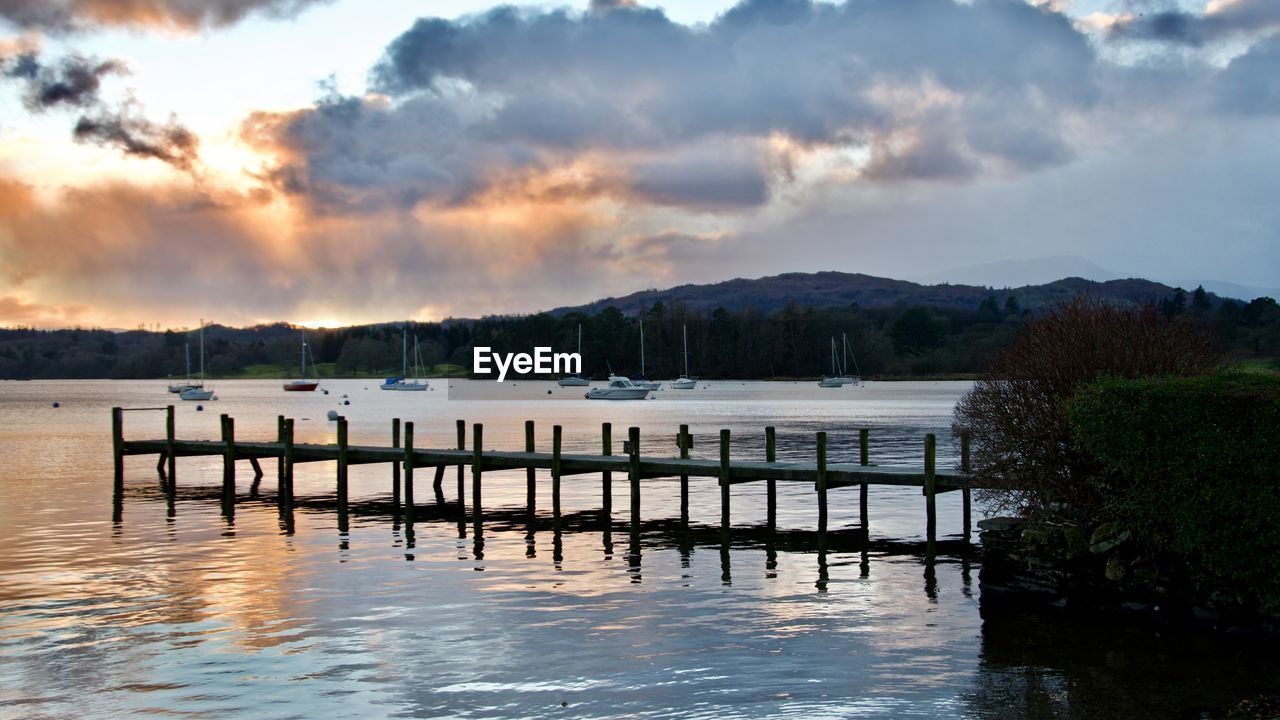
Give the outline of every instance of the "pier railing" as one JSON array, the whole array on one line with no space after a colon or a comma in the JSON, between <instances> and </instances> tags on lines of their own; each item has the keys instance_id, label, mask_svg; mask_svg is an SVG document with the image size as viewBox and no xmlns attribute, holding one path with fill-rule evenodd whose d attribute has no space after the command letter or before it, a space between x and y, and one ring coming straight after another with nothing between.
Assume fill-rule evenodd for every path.
<instances>
[{"instance_id":1,"label":"pier railing","mask_svg":"<svg viewBox=\"0 0 1280 720\"><path fill-rule=\"evenodd\" d=\"M483 473L526 469L528 513L533 514L537 505L536 470L550 471L553 522L559 523L562 478L600 474L602 511L608 517L612 512L612 473L625 473L629 483L630 525L635 533L640 526L643 480L679 477L681 522L689 522L689 478L715 478L720 488L720 532L726 540L732 532L730 487L759 481L766 484L766 527L776 528L777 482L811 484L816 496L818 545L821 550L828 533L828 491L853 486L859 487L859 521L865 540L869 526L868 487L874 485L920 487L924 498L925 534L931 544L936 538L936 495L950 490L962 492L963 540L968 543L971 537L971 508L968 435L961 435L961 465L952 472L939 472L936 467L936 435L925 434L921 467L873 465L869 458L869 430L859 431L859 463L831 463L828 459L828 434L816 432L814 462L778 462L775 427L765 427L764 460L732 459L730 430L720 430L718 459L691 458L692 438L686 425L679 426L676 457L641 456L639 427L629 427L619 455L614 453L611 422L601 424L601 455L562 453L562 427L554 425L551 452L537 452L534 440L534 421L525 421L525 448L521 451L486 449L483 438L483 424L473 423L471 449L466 449L466 422L458 419L456 448L415 447L413 422L391 421L390 446L350 445L347 418L336 418L336 444L295 443L293 419L278 415L276 441L237 441L234 419L225 414L220 417L221 440L184 440L176 437L174 406L144 409L166 411L166 436L162 439L127 440L124 435L124 407L111 409L116 501L123 496L125 456L158 455L157 466L171 499L176 489L176 458L194 456L223 457L222 496L225 512L234 512L236 461L249 460L258 481L263 475L260 459L277 459L277 502L289 508L294 502L294 467L301 462L336 462L336 493L340 527L345 525L349 494L348 467L354 464L390 464L392 506L411 523L415 512L415 470L434 468L433 487L439 494L447 469L455 467L459 503L466 499L465 470L470 469L472 518L478 531L483 520Z\"/></svg>"}]
</instances>

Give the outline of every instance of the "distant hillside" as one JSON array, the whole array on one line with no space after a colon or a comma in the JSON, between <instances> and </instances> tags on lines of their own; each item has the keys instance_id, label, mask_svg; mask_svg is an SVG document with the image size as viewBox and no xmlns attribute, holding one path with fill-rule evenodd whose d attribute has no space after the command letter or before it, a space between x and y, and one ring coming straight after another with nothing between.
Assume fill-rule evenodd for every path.
<instances>
[{"instance_id":1,"label":"distant hillside","mask_svg":"<svg viewBox=\"0 0 1280 720\"><path fill-rule=\"evenodd\" d=\"M813 307L847 306L854 302L865 308L889 307L899 303L940 308L973 309L994 292L990 287L947 284L927 285L860 274L828 271L816 273L788 273L756 279L736 279L705 285L688 284L661 290L654 289L637 292L618 298L610 297L579 306L557 308L551 312L557 316L572 312L596 313L613 305L626 314L633 314L658 302L669 304L678 300L693 310L709 310L720 306L732 311L750 308L768 312L782 308L790 302ZM1086 292L1100 298L1137 304L1160 301L1172 295L1174 287L1142 279L1127 279L1096 282L1074 276L1048 283L1000 290L1000 296L1014 295L1022 308L1032 309ZM1216 306L1220 300L1214 295L1211 300Z\"/></svg>"}]
</instances>

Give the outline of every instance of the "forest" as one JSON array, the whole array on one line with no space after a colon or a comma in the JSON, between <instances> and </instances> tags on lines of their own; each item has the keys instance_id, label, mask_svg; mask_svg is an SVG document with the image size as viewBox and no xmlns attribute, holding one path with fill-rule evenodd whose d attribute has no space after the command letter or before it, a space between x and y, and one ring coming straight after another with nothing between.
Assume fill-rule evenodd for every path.
<instances>
[{"instance_id":1,"label":"forest","mask_svg":"<svg viewBox=\"0 0 1280 720\"><path fill-rule=\"evenodd\" d=\"M214 325L205 328L205 368L209 377L282 377L298 375L301 342L305 333L320 376L380 376L400 373L404 338L412 350L415 338L428 374L467 374L473 346L488 346L499 352L530 352L534 346L549 346L561 352L575 351L581 325L584 373L601 380L611 371L631 376L640 375L640 326L643 319L646 375L652 379L673 378L682 372L682 330L687 327L690 375L704 379L809 378L832 372L830 342L847 333L853 354L848 370L869 377L965 377L981 371L997 350L1008 345L1032 314L1011 291L994 291L970 309L899 303L885 307L787 305L767 313L753 308L693 310L678 301L654 303L641 313L626 315L611 305L597 312L576 311L424 323L413 322L307 330L280 323L238 329ZM198 332L190 331L0 328L0 378L159 378L184 376L187 345L196 365ZM1219 299L1198 290L1191 292L1177 290L1159 302L1160 312L1211 327L1227 358L1251 367L1280 368L1280 306L1270 297L1246 302Z\"/></svg>"}]
</instances>

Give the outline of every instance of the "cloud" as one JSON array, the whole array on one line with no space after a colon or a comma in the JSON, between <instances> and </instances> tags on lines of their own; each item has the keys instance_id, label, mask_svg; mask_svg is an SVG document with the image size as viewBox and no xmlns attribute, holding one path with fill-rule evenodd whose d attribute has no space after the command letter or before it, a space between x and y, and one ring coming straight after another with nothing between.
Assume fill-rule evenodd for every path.
<instances>
[{"instance_id":1,"label":"cloud","mask_svg":"<svg viewBox=\"0 0 1280 720\"><path fill-rule=\"evenodd\" d=\"M0 0L0 17L20 28L59 32L75 32L101 26L117 26L166 30L192 31L231 25L254 13L272 17L290 17L323 0Z\"/></svg>"},{"instance_id":2,"label":"cloud","mask_svg":"<svg viewBox=\"0 0 1280 720\"><path fill-rule=\"evenodd\" d=\"M77 122L72 134L77 141L94 143L102 146L115 147L128 156L157 159L183 171L193 171L199 159L199 143L195 135L172 119L167 124L159 124L140 117L132 116L125 112L102 112L98 114L81 117Z\"/></svg>"},{"instance_id":3,"label":"cloud","mask_svg":"<svg viewBox=\"0 0 1280 720\"><path fill-rule=\"evenodd\" d=\"M1139 5L1143 12L1129 12L1113 18L1107 25L1108 39L1124 41L1151 41L1193 46L1199 46L1234 36L1249 35L1262 35L1280 29L1280 4L1272 0L1210 0L1204 13L1198 14L1175 8L1155 8Z\"/></svg>"},{"instance_id":4,"label":"cloud","mask_svg":"<svg viewBox=\"0 0 1280 720\"><path fill-rule=\"evenodd\" d=\"M1280 114L1280 34L1259 42L1243 54L1233 59L1221 74L1216 85L1216 98L1218 106L1227 111L1248 114Z\"/></svg>"},{"instance_id":5,"label":"cloud","mask_svg":"<svg viewBox=\"0 0 1280 720\"><path fill-rule=\"evenodd\" d=\"M771 172L770 140L781 136L806 146L870 152L866 181L973 179L986 171L1025 172L1061 164L1072 156L1061 139L1063 122L1098 102L1093 49L1065 16L1047 9L1001 0L854 0L838 5L797 0L746 0L703 27L674 23L662 11L626 3L597 3L587 12L500 7L459 21L424 17L392 42L370 76L374 93L366 97L327 96L313 107L289 113L259 113L246 124L245 135L277 159L265 174L278 187L331 212L461 204L523 177L584 163L596 174L582 185L615 200L684 207L692 211L736 211L765 204L785 174Z\"/></svg>"},{"instance_id":6,"label":"cloud","mask_svg":"<svg viewBox=\"0 0 1280 720\"><path fill-rule=\"evenodd\" d=\"M128 68L119 60L101 60L73 55L50 62L43 61L36 50L27 49L9 56L0 56L0 75L24 84L23 101L29 112L38 113L62 109L82 110L71 134L75 140L118 149L128 156L157 159L183 171L193 172L199 163L199 142L197 136L171 117L168 123L159 124L142 117L140 107L131 99L115 107L102 99L100 91L103 77L128 74Z\"/></svg>"},{"instance_id":7,"label":"cloud","mask_svg":"<svg viewBox=\"0 0 1280 720\"><path fill-rule=\"evenodd\" d=\"M123 63L117 60L104 61L76 56L66 57L52 64L44 64L36 51L26 51L9 57L0 57L0 70L5 77L22 81L26 86L23 96L24 105L30 112L39 112L63 106L83 109L101 103L99 93L102 79L108 75L127 75L127 69Z\"/></svg>"}]
</instances>

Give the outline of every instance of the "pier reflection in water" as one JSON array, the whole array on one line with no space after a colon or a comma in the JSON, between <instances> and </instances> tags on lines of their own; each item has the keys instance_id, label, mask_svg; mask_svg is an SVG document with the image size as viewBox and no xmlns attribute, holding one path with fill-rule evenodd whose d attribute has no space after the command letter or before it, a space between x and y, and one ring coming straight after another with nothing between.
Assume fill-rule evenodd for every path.
<instances>
[{"instance_id":1,"label":"pier reflection in water","mask_svg":"<svg viewBox=\"0 0 1280 720\"><path fill-rule=\"evenodd\" d=\"M940 544L934 564L922 555L920 489L873 488L871 546L840 545L838 531L857 524L857 489L833 491L831 526L838 534L825 555L814 550L812 490L794 496L780 484L777 537L762 537L763 487L734 487L735 533L726 548L718 531L718 489L712 480L691 482L688 532L680 522L678 479L647 493L637 543L618 504L612 524L602 518L599 477L565 480L559 533L549 514L546 473L538 473L540 513L527 516L524 472L485 474L483 534L457 506L456 475L449 473L439 496L422 482L412 527L391 513L388 467L353 467L347 521L339 528L331 463L305 467L297 476L299 502L291 513L275 507L272 467L256 489L242 476L234 516L221 514L219 459L180 459L178 491L171 501L146 463L130 463L120 523L112 523L107 407L143 403L154 387L128 383L23 383L0 394L0 447L4 447L6 519L0 563L0 717L116 717L148 711L216 718L341 716L582 717L1191 717L1248 696L1277 676L1271 653L1240 639L1122 629L1041 616L981 615L976 560L961 552L956 492L939 497ZM779 457L809 458L816 429L831 430L831 454L856 457L856 427L871 426L877 456L916 461L922 432L939 433L939 464L955 461L946 434L950 406L964 386L905 385L870 389L848 405L780 404L763 408L747 397L711 403L648 404L614 426L636 421L656 451L672 453L677 425L689 422L703 452L720 426L732 427L736 447L760 449L764 424L779 426ZM352 441L385 440L389 417L411 417L430 446L450 446L457 416L484 422L492 447L515 448L523 443L523 410L473 405L419 411L351 385L332 389L353 394ZM277 384L227 383L217 410L237 415L242 436L269 435L280 404ZM597 452L601 409L559 403L534 419L544 448L554 423L564 422L566 446ZM332 442L321 398L304 398L296 411L300 437ZM187 412L178 417L186 435L217 436L217 417ZM47 400L76 397L54 413ZM625 498L625 478L616 477L615 498Z\"/></svg>"}]
</instances>

